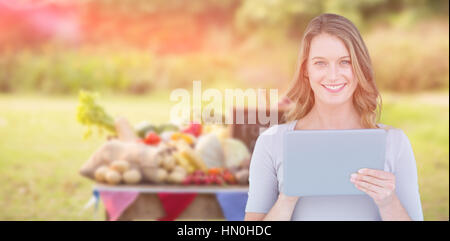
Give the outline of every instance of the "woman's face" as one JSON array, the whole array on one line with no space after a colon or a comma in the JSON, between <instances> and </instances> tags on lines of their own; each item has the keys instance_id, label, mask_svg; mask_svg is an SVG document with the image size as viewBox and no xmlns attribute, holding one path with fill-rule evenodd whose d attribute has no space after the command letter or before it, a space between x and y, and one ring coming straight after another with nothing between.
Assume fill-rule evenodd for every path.
<instances>
[{"instance_id":1,"label":"woman's face","mask_svg":"<svg viewBox=\"0 0 450 241\"><path fill-rule=\"evenodd\" d=\"M349 52L341 39L328 34L319 34L312 39L307 64L307 75L309 78L310 85L314 93L315 98L315 102L320 102L324 104L333 105L342 104L352 100L353 93L357 86L357 82L353 74L352 66Z\"/></svg>"}]
</instances>

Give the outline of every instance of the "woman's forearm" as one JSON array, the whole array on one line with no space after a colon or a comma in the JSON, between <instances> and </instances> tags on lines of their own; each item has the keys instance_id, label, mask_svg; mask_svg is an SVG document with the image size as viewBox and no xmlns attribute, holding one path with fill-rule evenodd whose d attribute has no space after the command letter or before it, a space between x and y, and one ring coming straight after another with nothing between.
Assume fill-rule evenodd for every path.
<instances>
[{"instance_id":1,"label":"woman's forearm","mask_svg":"<svg viewBox=\"0 0 450 241\"><path fill-rule=\"evenodd\" d=\"M264 218L263 220L266 221L272 220L281 221L290 221L295 207L299 197L294 197L286 196L282 194L280 194L277 200L274 205Z\"/></svg>"},{"instance_id":2,"label":"woman's forearm","mask_svg":"<svg viewBox=\"0 0 450 241\"><path fill-rule=\"evenodd\" d=\"M396 195L394 195L393 201L390 203L380 207L379 208L380 215L383 221L411 221L411 219L408 214L407 212Z\"/></svg>"}]
</instances>

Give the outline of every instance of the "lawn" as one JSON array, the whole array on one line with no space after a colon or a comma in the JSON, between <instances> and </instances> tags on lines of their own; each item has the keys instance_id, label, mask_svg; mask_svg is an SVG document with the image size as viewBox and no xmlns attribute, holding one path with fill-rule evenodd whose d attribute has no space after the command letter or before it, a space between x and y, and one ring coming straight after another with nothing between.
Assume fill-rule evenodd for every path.
<instances>
[{"instance_id":1,"label":"lawn","mask_svg":"<svg viewBox=\"0 0 450 241\"><path fill-rule=\"evenodd\" d=\"M84 129L75 121L75 113L77 102L77 96L41 96L20 94L22 95L0 95L0 189L0 220L102 220L104 216L102 206L95 217L93 209L83 210L85 204L91 196L92 182L78 175L78 169L95 149L104 141L104 137L94 135L88 140L82 139ZM448 92L411 95L383 94L384 104L381 122L403 129L410 139L415 153L418 168L419 182L425 220L449 220L449 115ZM126 116L133 125L143 120L160 123L169 119L169 110L171 104L166 93L144 96L106 96L99 101L112 116Z\"/></svg>"}]
</instances>

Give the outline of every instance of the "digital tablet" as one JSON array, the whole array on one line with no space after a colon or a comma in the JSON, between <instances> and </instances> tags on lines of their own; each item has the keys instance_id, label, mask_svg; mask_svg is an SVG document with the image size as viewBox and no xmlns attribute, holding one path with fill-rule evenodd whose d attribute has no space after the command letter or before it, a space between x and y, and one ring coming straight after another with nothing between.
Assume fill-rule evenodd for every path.
<instances>
[{"instance_id":1,"label":"digital tablet","mask_svg":"<svg viewBox=\"0 0 450 241\"><path fill-rule=\"evenodd\" d=\"M364 168L383 170L385 161L386 131L383 129L357 129L353 130L299 130L289 131L284 134L283 153L283 172L284 172L282 192L289 196L309 196L332 195L347 195L366 194L357 189L350 180L351 173L356 173L359 169Z\"/></svg>"}]
</instances>

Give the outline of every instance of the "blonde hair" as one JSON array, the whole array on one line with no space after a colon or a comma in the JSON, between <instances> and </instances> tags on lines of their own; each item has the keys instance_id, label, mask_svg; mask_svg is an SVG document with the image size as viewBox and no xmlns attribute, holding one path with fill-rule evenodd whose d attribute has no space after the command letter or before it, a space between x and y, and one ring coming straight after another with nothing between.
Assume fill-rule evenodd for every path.
<instances>
[{"instance_id":1,"label":"blonde hair","mask_svg":"<svg viewBox=\"0 0 450 241\"><path fill-rule=\"evenodd\" d=\"M361 118L361 123L364 128L378 128L376 124L381 110L381 97L375 84L370 56L361 36L354 24L349 20L344 17L334 14L321 14L310 21L305 31L301 42L297 68L293 79L286 95L293 103L293 107L286 113L285 119L289 121L301 119L309 113L314 105L314 94L306 74L306 66L312 39L316 36L322 33L326 33L336 37L342 40L350 54L353 72L357 80L357 86L353 94L353 103Z\"/></svg>"}]
</instances>

